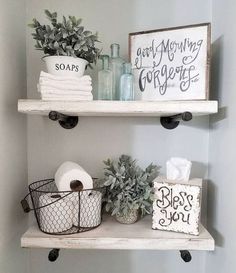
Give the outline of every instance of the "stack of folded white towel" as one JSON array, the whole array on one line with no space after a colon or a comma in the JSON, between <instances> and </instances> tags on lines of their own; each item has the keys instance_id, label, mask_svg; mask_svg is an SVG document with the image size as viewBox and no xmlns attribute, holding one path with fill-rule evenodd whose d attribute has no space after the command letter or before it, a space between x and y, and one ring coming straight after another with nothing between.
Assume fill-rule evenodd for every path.
<instances>
[{"instance_id":1,"label":"stack of folded white towel","mask_svg":"<svg viewBox=\"0 0 236 273\"><path fill-rule=\"evenodd\" d=\"M67 100L74 101L83 100L81 101L93 100L92 89L92 80L90 76L86 75L79 78L54 75L41 71L39 81L38 90L41 94L42 100Z\"/></svg>"}]
</instances>

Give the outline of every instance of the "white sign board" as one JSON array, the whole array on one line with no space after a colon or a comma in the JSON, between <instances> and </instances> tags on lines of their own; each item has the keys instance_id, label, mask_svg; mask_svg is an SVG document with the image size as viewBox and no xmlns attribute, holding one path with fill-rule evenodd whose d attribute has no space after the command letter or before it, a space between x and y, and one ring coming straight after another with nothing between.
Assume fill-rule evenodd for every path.
<instances>
[{"instance_id":1,"label":"white sign board","mask_svg":"<svg viewBox=\"0 0 236 273\"><path fill-rule=\"evenodd\" d=\"M197 25L182 27L142 32L130 33L129 37L130 59L135 80L135 100L156 100L160 101L169 100L203 100L208 99L209 79L210 45L211 41L210 32L210 24Z\"/></svg>"},{"instance_id":2,"label":"white sign board","mask_svg":"<svg viewBox=\"0 0 236 273\"><path fill-rule=\"evenodd\" d=\"M199 235L200 204L201 190L202 179L198 179L190 180L189 184L185 183L177 183L176 181L158 178L154 181L155 195L155 199L153 205L153 215L152 228L155 229L171 231L187 233L188 234Z\"/></svg>"}]
</instances>

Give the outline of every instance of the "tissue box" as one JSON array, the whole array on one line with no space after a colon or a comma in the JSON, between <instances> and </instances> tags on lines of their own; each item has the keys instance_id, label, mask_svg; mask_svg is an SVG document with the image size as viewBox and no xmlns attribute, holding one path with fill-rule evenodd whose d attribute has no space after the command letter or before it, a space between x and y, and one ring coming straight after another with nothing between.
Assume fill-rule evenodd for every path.
<instances>
[{"instance_id":1,"label":"tissue box","mask_svg":"<svg viewBox=\"0 0 236 273\"><path fill-rule=\"evenodd\" d=\"M154 229L172 231L179 232L196 235L199 235L199 226L201 203L201 199L202 179L194 179L187 181L181 181L169 180L165 178L158 178L154 180L155 199L153 205L153 211L152 228Z\"/></svg>"}]
</instances>

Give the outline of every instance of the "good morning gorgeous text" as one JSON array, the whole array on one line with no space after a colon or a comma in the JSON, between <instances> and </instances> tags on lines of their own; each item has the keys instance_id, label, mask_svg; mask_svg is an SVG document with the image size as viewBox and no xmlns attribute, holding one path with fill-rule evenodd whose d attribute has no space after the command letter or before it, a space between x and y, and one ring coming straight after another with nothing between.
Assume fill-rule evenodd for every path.
<instances>
[{"instance_id":1,"label":"good morning gorgeous text","mask_svg":"<svg viewBox=\"0 0 236 273\"><path fill-rule=\"evenodd\" d=\"M170 188L165 186L163 186L158 189L158 192L160 192L158 200L156 200L156 204L163 216L164 217L159 220L159 224L166 227L170 225L174 222L180 221L184 223L190 224L190 212L192 208L193 195L186 193L188 192L181 191L176 194L173 194L173 189ZM182 207L182 210L177 210Z\"/></svg>"},{"instance_id":2,"label":"good morning gorgeous text","mask_svg":"<svg viewBox=\"0 0 236 273\"><path fill-rule=\"evenodd\" d=\"M146 47L138 47L134 61L134 68L139 71L139 87L141 91L145 91L147 84L151 84L154 88L158 90L161 95L165 95L167 88L178 81L180 91L184 92L188 91L193 83L199 81L199 73L195 64L203 45L203 40L198 40L194 41L189 38L186 38L181 41L176 41L169 39L158 42L154 39L152 41L150 45Z\"/></svg>"}]
</instances>

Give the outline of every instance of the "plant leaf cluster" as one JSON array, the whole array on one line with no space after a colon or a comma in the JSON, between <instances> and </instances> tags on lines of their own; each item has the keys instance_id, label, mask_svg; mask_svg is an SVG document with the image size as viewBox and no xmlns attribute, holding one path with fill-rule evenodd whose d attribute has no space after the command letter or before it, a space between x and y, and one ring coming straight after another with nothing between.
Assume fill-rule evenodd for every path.
<instances>
[{"instance_id":1,"label":"plant leaf cluster","mask_svg":"<svg viewBox=\"0 0 236 273\"><path fill-rule=\"evenodd\" d=\"M31 34L36 41L35 47L37 50L41 50L47 55L51 55L70 56L82 58L86 60L90 63L95 63L99 55L100 51L95 45L98 41L97 33L92 33L91 31L85 30L83 26L81 25L82 19L78 19L74 16L69 16L67 19L64 15L62 22L58 22L57 12L52 12L45 10L46 17L50 21L51 25L45 25L41 24L38 20L34 18L31 24L27 25L32 28L33 28L35 32Z\"/></svg>"},{"instance_id":2,"label":"plant leaf cluster","mask_svg":"<svg viewBox=\"0 0 236 273\"><path fill-rule=\"evenodd\" d=\"M151 164L144 170L140 168L137 164L136 160L133 160L130 156L126 155L121 155L118 160L112 161L109 159L104 162L105 166L104 171L104 185L107 186L106 203L106 210L113 215L127 215L130 210L136 209L141 211L142 217L146 214L150 214L152 211L152 203L154 195L153 190L153 181L157 176L160 168L155 165Z\"/></svg>"}]
</instances>

